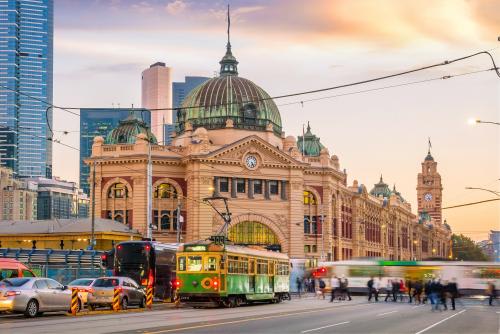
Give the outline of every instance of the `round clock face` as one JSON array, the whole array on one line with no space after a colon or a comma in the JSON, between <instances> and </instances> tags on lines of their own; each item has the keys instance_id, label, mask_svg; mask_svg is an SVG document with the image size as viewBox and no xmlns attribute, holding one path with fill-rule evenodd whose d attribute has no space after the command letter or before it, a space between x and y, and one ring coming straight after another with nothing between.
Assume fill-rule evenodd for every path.
<instances>
[{"instance_id":1,"label":"round clock face","mask_svg":"<svg viewBox=\"0 0 500 334\"><path fill-rule=\"evenodd\" d=\"M256 157L252 155L248 155L245 159L245 163L248 168L252 169L256 167L257 165L257 159Z\"/></svg>"},{"instance_id":2,"label":"round clock face","mask_svg":"<svg viewBox=\"0 0 500 334\"><path fill-rule=\"evenodd\" d=\"M433 198L431 193L426 193L424 196L425 201L431 201L432 199Z\"/></svg>"}]
</instances>

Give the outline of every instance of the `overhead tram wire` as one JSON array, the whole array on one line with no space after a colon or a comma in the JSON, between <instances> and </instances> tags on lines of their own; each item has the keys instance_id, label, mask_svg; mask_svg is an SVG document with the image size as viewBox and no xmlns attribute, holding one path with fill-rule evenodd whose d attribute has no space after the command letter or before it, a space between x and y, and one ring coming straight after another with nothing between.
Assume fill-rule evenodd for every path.
<instances>
[{"instance_id":1,"label":"overhead tram wire","mask_svg":"<svg viewBox=\"0 0 500 334\"><path fill-rule=\"evenodd\" d=\"M481 51L476 53L435 64L392 74L378 77L335 86L299 92L292 93L246 101L248 103L255 103L270 100L274 100L297 96L312 94L360 85L405 75L422 71L438 67L445 66L471 58L480 55L485 54L489 56L494 67L490 69L495 71L498 77L500 77L500 72L498 67L497 67L493 57L489 51ZM65 111L76 116L81 116L71 110L85 109L82 107L60 107L38 98L0 84L0 88L2 88L43 103L48 106L57 109ZM148 109L151 111L174 110L179 110L199 108L207 108L225 106L241 103L239 102L226 102L217 104L180 107L174 108L160 108ZM135 109L133 108L123 108L126 109ZM46 112L48 114L48 107Z\"/></svg>"}]
</instances>

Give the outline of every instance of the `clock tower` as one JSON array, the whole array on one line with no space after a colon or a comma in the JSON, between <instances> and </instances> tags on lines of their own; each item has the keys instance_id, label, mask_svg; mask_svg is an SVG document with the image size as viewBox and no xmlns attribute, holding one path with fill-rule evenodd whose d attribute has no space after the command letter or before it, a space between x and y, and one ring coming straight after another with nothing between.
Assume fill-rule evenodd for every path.
<instances>
[{"instance_id":1,"label":"clock tower","mask_svg":"<svg viewBox=\"0 0 500 334\"><path fill-rule=\"evenodd\" d=\"M431 146L429 141L429 150L427 155L422 163L422 171L418 175L417 193L418 205L418 210L419 216L426 216L422 213L427 213L433 221L441 223L442 221L442 191L443 189L440 175L437 171L437 163L432 156L430 150Z\"/></svg>"}]
</instances>

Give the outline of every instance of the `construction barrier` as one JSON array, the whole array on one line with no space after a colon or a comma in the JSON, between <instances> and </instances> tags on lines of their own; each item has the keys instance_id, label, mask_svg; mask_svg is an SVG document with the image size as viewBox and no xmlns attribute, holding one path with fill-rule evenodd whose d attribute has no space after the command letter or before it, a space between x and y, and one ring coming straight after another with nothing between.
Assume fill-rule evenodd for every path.
<instances>
[{"instance_id":1,"label":"construction barrier","mask_svg":"<svg viewBox=\"0 0 500 334\"><path fill-rule=\"evenodd\" d=\"M153 301L153 287L151 286L147 286L146 293L146 305L148 309L152 309Z\"/></svg>"},{"instance_id":2,"label":"construction barrier","mask_svg":"<svg viewBox=\"0 0 500 334\"><path fill-rule=\"evenodd\" d=\"M78 310L78 302L79 304L78 295L78 289L76 288L72 288L71 293L71 307L70 307L72 316L73 315L76 315Z\"/></svg>"},{"instance_id":3,"label":"construction barrier","mask_svg":"<svg viewBox=\"0 0 500 334\"><path fill-rule=\"evenodd\" d=\"M112 303L112 307L114 311L119 311L120 309L120 295L121 289L117 287L114 288L114 293Z\"/></svg>"}]
</instances>

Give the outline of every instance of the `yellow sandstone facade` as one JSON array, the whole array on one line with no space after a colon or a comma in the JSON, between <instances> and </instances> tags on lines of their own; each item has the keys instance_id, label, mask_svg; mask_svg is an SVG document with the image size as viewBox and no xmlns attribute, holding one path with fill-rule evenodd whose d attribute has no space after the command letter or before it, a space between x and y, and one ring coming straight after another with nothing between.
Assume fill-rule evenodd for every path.
<instances>
[{"instance_id":1,"label":"yellow sandstone facade","mask_svg":"<svg viewBox=\"0 0 500 334\"><path fill-rule=\"evenodd\" d=\"M90 185L95 170L95 207L97 216L118 220L146 236L147 206L147 174L148 152L152 155L152 204L153 238L165 242L188 242L207 238L217 233L223 225L223 219L202 199L213 196L228 197L232 221L227 235L234 243L279 249L293 258L314 262L320 260L341 260L366 256L406 260L436 257L447 258L450 254L450 230L432 210L433 218L423 209L418 216L411 211L411 207L395 189L391 190L382 180L370 191L356 180L348 182L347 173L341 169L338 157L330 154L308 127L306 134L297 138L283 134L279 110L267 93L252 82L238 76L237 63L228 44L227 51L221 62L220 76L209 80L192 91L177 112L178 124L171 146L157 145L154 137L141 121L129 118L105 138L95 137L91 156L87 159L91 172ZM223 203L217 203L217 209L224 211Z\"/></svg>"}]
</instances>

